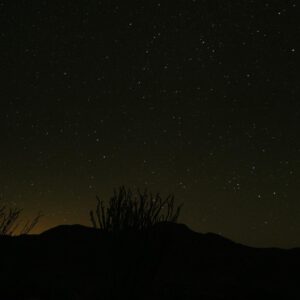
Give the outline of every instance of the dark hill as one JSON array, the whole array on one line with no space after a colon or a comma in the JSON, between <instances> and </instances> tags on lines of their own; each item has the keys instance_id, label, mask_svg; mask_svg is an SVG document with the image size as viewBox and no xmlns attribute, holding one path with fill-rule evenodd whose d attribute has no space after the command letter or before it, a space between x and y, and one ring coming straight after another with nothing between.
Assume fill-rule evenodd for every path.
<instances>
[{"instance_id":1,"label":"dark hill","mask_svg":"<svg viewBox=\"0 0 300 300\"><path fill-rule=\"evenodd\" d=\"M31 235L15 237L0 237L0 270L1 290L0 299L10 300L25 299L31 300L48 299L163 299L253 299L260 297L271 299L300 299L299 285L300 255L299 249L285 250L272 248L268 249L251 248L234 242L213 233L204 234L193 232L183 224L159 223L145 233L127 232L116 235L107 234L99 230L79 225L59 226L51 229L39 235Z\"/></svg>"},{"instance_id":2,"label":"dark hill","mask_svg":"<svg viewBox=\"0 0 300 300\"><path fill-rule=\"evenodd\" d=\"M50 229L40 234L40 237L44 239L50 239L59 240L63 239L70 240L70 239L77 240L87 240L101 237L103 234L100 230L81 225L75 224L77 225L60 225L56 227Z\"/></svg>"}]
</instances>

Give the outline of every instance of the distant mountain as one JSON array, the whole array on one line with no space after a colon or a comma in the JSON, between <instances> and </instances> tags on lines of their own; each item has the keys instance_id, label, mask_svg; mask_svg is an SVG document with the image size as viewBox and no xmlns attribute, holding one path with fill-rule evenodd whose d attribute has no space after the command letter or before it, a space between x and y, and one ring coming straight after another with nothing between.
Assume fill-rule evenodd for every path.
<instances>
[{"instance_id":1,"label":"distant mountain","mask_svg":"<svg viewBox=\"0 0 300 300\"><path fill-rule=\"evenodd\" d=\"M201 234L193 231L183 224L160 223L143 233L127 232L111 235L100 230L78 225L62 225L46 231L39 235L26 235L15 237L0 237L0 278L1 286L0 299L11 300L24 299L28 300L49 299L75 299L148 299L257 299L261 297L268 299L300 299L299 285L300 281L300 249L285 250L274 248L253 248L239 244L213 233Z\"/></svg>"},{"instance_id":2,"label":"distant mountain","mask_svg":"<svg viewBox=\"0 0 300 300\"><path fill-rule=\"evenodd\" d=\"M98 229L76 224L77 225L60 225L51 229L47 230L40 234L40 237L44 239L73 239L77 240L84 239L88 239L99 238L102 234L102 232Z\"/></svg>"}]
</instances>

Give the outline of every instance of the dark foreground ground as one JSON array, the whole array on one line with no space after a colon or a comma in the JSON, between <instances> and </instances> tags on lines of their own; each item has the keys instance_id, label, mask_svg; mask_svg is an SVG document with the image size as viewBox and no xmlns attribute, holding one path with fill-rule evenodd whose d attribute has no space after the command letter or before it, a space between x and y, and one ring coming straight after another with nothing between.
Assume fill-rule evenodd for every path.
<instances>
[{"instance_id":1,"label":"dark foreground ground","mask_svg":"<svg viewBox=\"0 0 300 300\"><path fill-rule=\"evenodd\" d=\"M41 234L16 237L0 237L0 299L11 300L26 299L31 300L62 299L66 300L89 299L173 299L261 299L300 299L300 249L285 250L277 249L260 249L247 247L233 242L215 234L202 234L191 231L186 226L167 223L161 223L142 235L128 233L117 236L107 235L98 230L77 225L56 227Z\"/></svg>"}]
</instances>

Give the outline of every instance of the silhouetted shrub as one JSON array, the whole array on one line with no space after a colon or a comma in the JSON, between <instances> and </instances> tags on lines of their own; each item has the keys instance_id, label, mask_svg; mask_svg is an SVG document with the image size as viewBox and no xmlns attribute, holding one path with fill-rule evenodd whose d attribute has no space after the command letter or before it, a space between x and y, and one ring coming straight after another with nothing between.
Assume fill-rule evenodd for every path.
<instances>
[{"instance_id":1,"label":"silhouetted shrub","mask_svg":"<svg viewBox=\"0 0 300 300\"><path fill-rule=\"evenodd\" d=\"M22 210L23 209L17 208L8 208L4 205L3 205L1 206L0 207L0 235L12 235L15 233L17 229L20 225L20 217ZM19 231L20 234L27 234L35 227L42 215L38 214L33 220L29 221L28 220Z\"/></svg>"},{"instance_id":2,"label":"silhouetted shrub","mask_svg":"<svg viewBox=\"0 0 300 300\"><path fill-rule=\"evenodd\" d=\"M159 222L167 221L170 222L176 222L180 213L182 204L175 208L174 205L174 196L170 195L164 199L162 199L159 193L154 194L146 190L143 192L137 189L134 193L129 189L124 188L126 187L122 187L117 190L114 190L114 194L110 199L106 208L104 202L97 197L97 205L95 210L90 210L90 217L92 224L95 228L99 228L108 232L117 232L132 229L138 231L142 231L150 227Z\"/></svg>"}]
</instances>

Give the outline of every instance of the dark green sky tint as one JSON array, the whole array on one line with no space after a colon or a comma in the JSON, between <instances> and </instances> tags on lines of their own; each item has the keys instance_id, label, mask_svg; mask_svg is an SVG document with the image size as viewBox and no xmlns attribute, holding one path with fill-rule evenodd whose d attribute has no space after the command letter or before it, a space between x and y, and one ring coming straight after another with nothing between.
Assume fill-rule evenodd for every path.
<instances>
[{"instance_id":1,"label":"dark green sky tint","mask_svg":"<svg viewBox=\"0 0 300 300\"><path fill-rule=\"evenodd\" d=\"M297 1L111 1L0 1L1 17L1 88L0 129L1 138L0 157L0 192L5 202L23 207L29 215L41 210L46 214L37 231L61 223L88 223L88 210L95 204L95 195L109 197L113 188L121 185L145 187L163 194L174 193L178 202L184 202L181 220L197 231L213 231L250 245L291 247L300 246L299 155L300 148L299 131L300 117L298 64L299 42L299 22L296 17Z\"/></svg>"}]
</instances>

